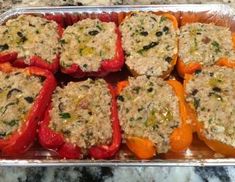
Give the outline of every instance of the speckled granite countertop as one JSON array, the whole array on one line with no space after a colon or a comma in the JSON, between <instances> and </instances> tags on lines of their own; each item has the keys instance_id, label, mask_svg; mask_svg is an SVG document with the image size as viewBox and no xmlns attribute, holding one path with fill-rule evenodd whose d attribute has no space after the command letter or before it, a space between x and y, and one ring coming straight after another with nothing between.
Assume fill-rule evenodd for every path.
<instances>
[{"instance_id":1,"label":"speckled granite countertop","mask_svg":"<svg viewBox=\"0 0 235 182\"><path fill-rule=\"evenodd\" d=\"M0 12L2 12L12 7L19 6L53 6L72 5L108 5L127 4L163 4L190 3L225 3L229 4L233 7L235 7L235 0L217 0L219 1L213 0L206 1L202 0L53 0L55 1L49 0L0 0Z\"/></svg>"},{"instance_id":2,"label":"speckled granite countertop","mask_svg":"<svg viewBox=\"0 0 235 182\"><path fill-rule=\"evenodd\" d=\"M217 182L221 181L226 182L235 181L235 167L163 167L117 167L113 168L105 167L26 167L0 167L0 182L31 182L29 181L38 182L44 181L47 182L63 182L61 181L72 182L79 181L83 182L102 181L113 182L117 181L126 182L153 182L157 181L166 182L186 182L190 181L195 182L208 182L206 181ZM54 0L56 1L48 0L0 0L0 13L1 13L12 7L27 6L41 6L80 5L104 5L127 4L153 4L198 3L227 3L235 8L235 0L206 1L202 0Z\"/></svg>"},{"instance_id":3,"label":"speckled granite countertop","mask_svg":"<svg viewBox=\"0 0 235 182\"><path fill-rule=\"evenodd\" d=\"M0 168L0 181L8 182L64 182L102 182L100 181L109 182L173 182L171 181L178 182L217 182L231 182L235 181L235 171L234 167L168 167L128 167L113 168L105 167L45 167L29 168L10 167L6 168Z\"/></svg>"}]
</instances>

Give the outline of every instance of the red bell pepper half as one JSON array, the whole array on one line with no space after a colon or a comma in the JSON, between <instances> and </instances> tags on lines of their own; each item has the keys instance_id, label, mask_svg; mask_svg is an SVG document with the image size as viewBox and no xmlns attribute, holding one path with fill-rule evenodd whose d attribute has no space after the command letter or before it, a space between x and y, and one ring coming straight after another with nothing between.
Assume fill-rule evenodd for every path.
<instances>
[{"instance_id":1,"label":"red bell pepper half","mask_svg":"<svg viewBox=\"0 0 235 182\"><path fill-rule=\"evenodd\" d=\"M2 139L0 139L0 150L5 154L9 156L15 156L23 153L27 151L33 143L35 139L36 135L36 132L38 123L43 115L51 98L52 93L56 86L56 81L52 73L47 70L44 70L40 68L36 67L28 67L24 69L13 68L9 63L2 63L4 64L0 64L0 71L8 73L9 72L13 72L11 71L18 70L24 72L26 72L29 76L33 75L37 76L42 77L46 80L43 81L43 86L38 95L32 107L26 116L22 126L17 131L10 135L6 138Z\"/></svg>"},{"instance_id":2,"label":"red bell pepper half","mask_svg":"<svg viewBox=\"0 0 235 182\"><path fill-rule=\"evenodd\" d=\"M117 35L116 47L115 54L114 58L113 58L110 60L103 60L99 69L97 72L83 72L77 64L72 64L70 67L66 68L61 67L61 71L66 74L68 74L74 77L79 78L86 76L104 77L105 76L109 73L112 72L120 71L124 64L124 55L122 47L121 38L121 34L117 26L115 31Z\"/></svg>"},{"instance_id":3,"label":"red bell pepper half","mask_svg":"<svg viewBox=\"0 0 235 182\"><path fill-rule=\"evenodd\" d=\"M54 73L59 69L59 52L52 61L52 63L49 63L45 60L38 56L32 56L29 60L29 64L25 63L25 62L24 58L18 57L18 53L16 52L10 52L6 53L0 53L0 63L7 62L11 62L13 66L20 68L24 68L28 66L35 66L43 68L48 70ZM60 37L62 36L63 32L63 28L58 24L57 30Z\"/></svg>"},{"instance_id":4,"label":"red bell pepper half","mask_svg":"<svg viewBox=\"0 0 235 182\"><path fill-rule=\"evenodd\" d=\"M39 139L40 143L43 147L57 151L60 157L70 159L80 159L82 156L80 147L67 142L61 133L56 132L49 128L50 118L49 112L51 108L51 106L49 106L45 114L45 116L43 120L40 124L39 131ZM115 89L111 86L109 84L109 87L112 97L111 114L112 130L113 139L112 137L112 142L110 145L94 146L90 148L88 152L90 156L96 159L101 159L110 158L114 156L115 154L119 149L121 141L121 131L119 123L117 105L116 97L116 93Z\"/></svg>"}]
</instances>

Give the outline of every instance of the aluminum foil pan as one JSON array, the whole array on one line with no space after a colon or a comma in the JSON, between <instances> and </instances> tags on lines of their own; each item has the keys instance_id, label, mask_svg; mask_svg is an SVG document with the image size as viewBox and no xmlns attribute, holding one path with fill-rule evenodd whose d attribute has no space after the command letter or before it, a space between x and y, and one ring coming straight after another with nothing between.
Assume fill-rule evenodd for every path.
<instances>
[{"instance_id":1,"label":"aluminum foil pan","mask_svg":"<svg viewBox=\"0 0 235 182\"><path fill-rule=\"evenodd\" d=\"M110 160L92 160L88 159L80 160L70 160L60 159L55 152L43 149L36 141L35 144L27 153L22 156L12 158L12 157L0 155L0 166L210 166L231 165L235 165L235 158L226 158L221 155L216 154L195 136L192 144L186 152L178 153L169 152L166 154L162 154L151 160L140 160L134 159L124 146L122 146L120 151L114 159ZM12 9L0 15L0 25L5 23L7 20L22 14L34 14L38 15L53 14L62 14L69 13L73 14L82 13L100 13L104 12L108 13L117 12L142 11L169 12L173 13L179 20L188 15L197 16L196 21L209 23L214 22L215 24L227 26L233 31L235 31L235 11L227 5L216 4L194 5L182 4L180 5L153 5L119 6L87 6L61 7L28 7Z\"/></svg>"}]
</instances>

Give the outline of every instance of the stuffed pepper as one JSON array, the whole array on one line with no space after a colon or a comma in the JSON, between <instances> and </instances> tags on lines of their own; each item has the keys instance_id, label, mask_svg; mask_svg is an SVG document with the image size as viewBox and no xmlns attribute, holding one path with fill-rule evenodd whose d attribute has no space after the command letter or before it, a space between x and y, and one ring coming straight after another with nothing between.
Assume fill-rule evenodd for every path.
<instances>
[{"instance_id":1,"label":"stuffed pepper","mask_svg":"<svg viewBox=\"0 0 235 182\"><path fill-rule=\"evenodd\" d=\"M176 19L173 15L167 13L158 15L154 13L150 12L134 12L127 15L121 23L119 27L122 35L123 48L125 52L125 62L127 66L134 75L147 75L163 77L167 77L173 69L177 59L178 47L178 23Z\"/></svg>"},{"instance_id":2,"label":"stuffed pepper","mask_svg":"<svg viewBox=\"0 0 235 182\"><path fill-rule=\"evenodd\" d=\"M61 41L62 46L62 50L60 62L61 70L65 73L71 75L75 77L92 76L104 76L111 72L120 71L124 63L124 59L121 41L120 33L115 23L111 22L103 22L98 19L93 19L87 18L67 27L64 32Z\"/></svg>"},{"instance_id":3,"label":"stuffed pepper","mask_svg":"<svg viewBox=\"0 0 235 182\"><path fill-rule=\"evenodd\" d=\"M46 109L51 97L52 93L56 86L56 82L53 75L49 71L45 70L35 67L30 67L23 69L18 69L11 67L9 63L0 64L0 122L0 149L2 153L9 156L18 155L22 153L26 152L33 143L36 136L36 131L38 122Z\"/></svg>"},{"instance_id":4,"label":"stuffed pepper","mask_svg":"<svg viewBox=\"0 0 235 182\"><path fill-rule=\"evenodd\" d=\"M201 72L197 72L192 75L186 75L185 86L186 93L187 95L186 100L190 103L193 119L194 126L200 139L204 141L211 149L218 153L223 154L227 156L235 156L235 145L234 141L235 135L235 126L234 122L235 118L235 96L234 92L235 86L235 71L230 68L221 67L217 66L211 66L213 67L203 69Z\"/></svg>"},{"instance_id":5,"label":"stuffed pepper","mask_svg":"<svg viewBox=\"0 0 235 182\"><path fill-rule=\"evenodd\" d=\"M170 150L176 152L183 151L191 144L192 138L192 130L190 124L190 119L187 113L187 105L184 98L184 90L182 84L175 80L164 81L160 78L152 77L140 76L135 79L131 78L124 85L122 81L118 85L118 98L117 96L119 111L119 116L121 127L124 133L124 139L127 146L138 158L143 159L151 158L158 153L165 153Z\"/></svg>"},{"instance_id":6,"label":"stuffed pepper","mask_svg":"<svg viewBox=\"0 0 235 182\"><path fill-rule=\"evenodd\" d=\"M41 122L39 132L39 138L40 142L43 147L56 150L61 157L70 159L79 158L83 158L87 156L97 159L112 158L118 150L121 140L121 136L119 123L117 115L117 108L115 94L115 90L103 80L93 80L89 79L81 82L71 82L62 88L58 87L53 94L51 106L47 110L44 120Z\"/></svg>"},{"instance_id":7,"label":"stuffed pepper","mask_svg":"<svg viewBox=\"0 0 235 182\"><path fill-rule=\"evenodd\" d=\"M217 26L212 23L211 24L201 23L193 23L184 25L180 28L179 47L179 59L177 63L177 69L180 76L184 77L185 74L193 74L196 70L200 70L204 67L215 65L215 64L223 66L235 67L235 56L234 52L235 44L235 38L232 32L226 27L221 26Z\"/></svg>"},{"instance_id":8,"label":"stuffed pepper","mask_svg":"<svg viewBox=\"0 0 235 182\"><path fill-rule=\"evenodd\" d=\"M21 15L16 18L8 20L4 25L0 26L0 62L9 61L13 63L16 67L36 66L47 69L53 72L57 71L59 63L59 54L60 48L59 41L62 30L56 22L48 20L44 18L30 15Z\"/></svg>"}]
</instances>

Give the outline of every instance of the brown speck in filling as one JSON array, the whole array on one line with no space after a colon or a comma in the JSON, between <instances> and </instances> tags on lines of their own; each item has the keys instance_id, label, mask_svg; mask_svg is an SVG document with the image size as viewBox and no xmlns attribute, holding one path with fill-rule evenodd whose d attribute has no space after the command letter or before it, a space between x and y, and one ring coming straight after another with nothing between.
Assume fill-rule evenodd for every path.
<instances>
[{"instance_id":1,"label":"brown speck in filling","mask_svg":"<svg viewBox=\"0 0 235 182\"><path fill-rule=\"evenodd\" d=\"M206 38L205 36L202 40L203 43L207 44L212 40L206 36Z\"/></svg>"}]
</instances>

